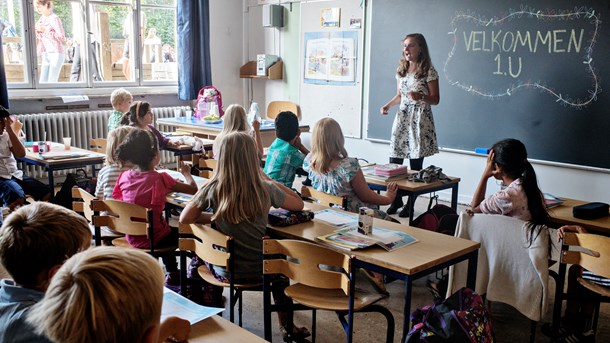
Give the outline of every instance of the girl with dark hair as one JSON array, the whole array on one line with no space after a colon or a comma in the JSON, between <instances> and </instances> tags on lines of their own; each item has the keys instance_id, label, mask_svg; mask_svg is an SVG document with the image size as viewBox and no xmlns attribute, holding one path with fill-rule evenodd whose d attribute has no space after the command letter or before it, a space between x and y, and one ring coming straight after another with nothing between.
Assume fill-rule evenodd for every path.
<instances>
[{"instance_id":1,"label":"girl with dark hair","mask_svg":"<svg viewBox=\"0 0 610 343\"><path fill-rule=\"evenodd\" d=\"M135 101L131 106L129 112L126 112L122 117L120 121L120 125L128 125L149 131L155 136L159 146L159 149L164 149L169 146L175 146L175 144L165 137L152 125L153 121L153 114L151 105L147 102L139 101Z\"/></svg>"},{"instance_id":2,"label":"girl with dark hair","mask_svg":"<svg viewBox=\"0 0 610 343\"><path fill-rule=\"evenodd\" d=\"M530 222L534 225L545 225L550 218L545 205L543 194L539 188L535 171L527 158L527 152L523 143L515 139L504 139L494 144L488 156L486 166L473 197L468 213L502 214ZM506 187L486 198L485 196L488 178L493 177L503 183Z\"/></svg>"},{"instance_id":3,"label":"girl with dark hair","mask_svg":"<svg viewBox=\"0 0 610 343\"><path fill-rule=\"evenodd\" d=\"M438 104L440 100L438 73L432 65L427 43L423 35L418 33L406 35L403 41L403 54L396 72L397 86L397 92L387 103L380 108L380 114L387 115L391 106L400 105L393 124L390 148L390 163L403 164L405 158L410 160L410 169L421 170L423 166L423 158L439 153L431 107ZM400 191L386 212L389 214L393 214L404 205ZM406 205L399 214L400 217L409 217L409 209Z\"/></svg>"},{"instance_id":4,"label":"girl with dark hair","mask_svg":"<svg viewBox=\"0 0 610 343\"><path fill-rule=\"evenodd\" d=\"M123 171L116 182L112 195L113 199L136 204L151 209L153 213L154 244L156 248L166 247L177 244L178 240L177 231L172 231L163 216L166 200L166 194L171 191L195 194L197 190L197 186L191 174L188 166L182 165L182 173L187 183L178 182L167 173L154 171L160 160L160 155L156 137L149 130L135 129L126 135L123 141L115 150L115 157L121 165L130 165L133 169ZM178 279L177 265L175 256L173 252L161 257L169 274L166 283L173 285L177 283ZM143 236L125 235L130 245L139 248L149 248L150 242L148 237Z\"/></svg>"}]
</instances>

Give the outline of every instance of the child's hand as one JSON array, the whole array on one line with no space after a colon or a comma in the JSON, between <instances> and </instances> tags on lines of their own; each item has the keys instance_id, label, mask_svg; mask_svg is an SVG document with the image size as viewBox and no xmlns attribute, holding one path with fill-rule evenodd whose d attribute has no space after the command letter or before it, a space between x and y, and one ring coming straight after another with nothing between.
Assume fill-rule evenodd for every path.
<instances>
[{"instance_id":1,"label":"child's hand","mask_svg":"<svg viewBox=\"0 0 610 343\"><path fill-rule=\"evenodd\" d=\"M495 154L493 150L491 150L487 158L486 165L483 174L484 177L489 178L495 175L496 173L496 165L494 161L495 155Z\"/></svg>"},{"instance_id":2,"label":"child's hand","mask_svg":"<svg viewBox=\"0 0 610 343\"><path fill-rule=\"evenodd\" d=\"M394 200L397 194L398 188L398 184L397 186L396 182L391 182L387 184L386 196L392 201Z\"/></svg>"},{"instance_id":3,"label":"child's hand","mask_svg":"<svg viewBox=\"0 0 610 343\"><path fill-rule=\"evenodd\" d=\"M169 340L175 342L182 342L187 340L191 330L191 326L188 321L178 317L168 317L162 322L160 326L160 330L159 341L162 342Z\"/></svg>"},{"instance_id":4,"label":"child's hand","mask_svg":"<svg viewBox=\"0 0 610 343\"><path fill-rule=\"evenodd\" d=\"M254 119L251 124L255 132L259 132L260 130L260 122L258 120Z\"/></svg>"},{"instance_id":5,"label":"child's hand","mask_svg":"<svg viewBox=\"0 0 610 343\"><path fill-rule=\"evenodd\" d=\"M191 169L190 165L186 164L182 161L181 160L180 165L181 173L184 175L191 175Z\"/></svg>"},{"instance_id":6,"label":"child's hand","mask_svg":"<svg viewBox=\"0 0 610 343\"><path fill-rule=\"evenodd\" d=\"M561 241L565 235L566 232L571 232L584 233L588 232L585 229L580 226L576 225L567 225L560 227L557 231L557 235L558 241Z\"/></svg>"},{"instance_id":7,"label":"child's hand","mask_svg":"<svg viewBox=\"0 0 610 343\"><path fill-rule=\"evenodd\" d=\"M20 132L23 127L23 125L20 121L19 119L14 119L16 120L12 121L11 126L13 130L14 133L17 134Z\"/></svg>"}]
</instances>

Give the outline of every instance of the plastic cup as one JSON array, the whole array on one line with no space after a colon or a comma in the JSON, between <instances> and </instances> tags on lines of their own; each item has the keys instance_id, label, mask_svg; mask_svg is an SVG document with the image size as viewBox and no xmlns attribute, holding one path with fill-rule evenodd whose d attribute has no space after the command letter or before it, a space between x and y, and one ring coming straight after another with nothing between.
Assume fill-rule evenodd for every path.
<instances>
[{"instance_id":1,"label":"plastic cup","mask_svg":"<svg viewBox=\"0 0 610 343\"><path fill-rule=\"evenodd\" d=\"M174 112L174 116L175 118L179 118L181 115L181 110L179 109L175 109Z\"/></svg>"},{"instance_id":2,"label":"plastic cup","mask_svg":"<svg viewBox=\"0 0 610 343\"><path fill-rule=\"evenodd\" d=\"M187 110L186 113L186 118L189 122L191 120L193 112L191 110Z\"/></svg>"},{"instance_id":3,"label":"plastic cup","mask_svg":"<svg viewBox=\"0 0 610 343\"><path fill-rule=\"evenodd\" d=\"M63 140L64 146L64 150L70 150L71 148L71 137L64 137Z\"/></svg>"}]
</instances>

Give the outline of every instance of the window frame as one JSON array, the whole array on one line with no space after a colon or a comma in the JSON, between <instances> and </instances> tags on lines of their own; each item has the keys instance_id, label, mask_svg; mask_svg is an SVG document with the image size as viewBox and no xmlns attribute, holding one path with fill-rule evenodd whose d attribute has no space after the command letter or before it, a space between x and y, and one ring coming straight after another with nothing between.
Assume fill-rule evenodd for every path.
<instances>
[{"instance_id":1,"label":"window frame","mask_svg":"<svg viewBox=\"0 0 610 343\"><path fill-rule=\"evenodd\" d=\"M31 63L38 60L36 48L35 25L35 0L22 0L20 12L23 28L19 34L23 34L23 54L24 82L6 82L12 98L35 98L65 95L106 95L118 87L123 87L129 89L137 89L139 93L177 93L178 80L144 80L143 69L142 47L145 37L140 37L141 13L147 9L168 9L176 12L176 5L164 5L146 4L146 0L54 0L54 4L61 3L77 3L82 11L83 31L85 46L82 51L82 70L84 81L74 81L43 83L39 82L40 72L37 63ZM93 65L88 52L91 45L91 36L86 33L92 31L93 22L92 17L94 5L117 6L131 7L132 22L133 52L130 59L133 66L133 80L101 81L94 81L91 75ZM173 38L177 41L177 31Z\"/></svg>"}]
</instances>

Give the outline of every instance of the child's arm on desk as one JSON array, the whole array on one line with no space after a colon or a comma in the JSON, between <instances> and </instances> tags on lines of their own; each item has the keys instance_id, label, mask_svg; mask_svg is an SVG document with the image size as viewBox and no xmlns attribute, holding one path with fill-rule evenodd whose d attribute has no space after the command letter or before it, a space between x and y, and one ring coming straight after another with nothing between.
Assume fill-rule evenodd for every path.
<instances>
[{"instance_id":1,"label":"child's arm on desk","mask_svg":"<svg viewBox=\"0 0 610 343\"><path fill-rule=\"evenodd\" d=\"M192 199L185 207L182 211L180 215L179 222L183 224L187 224L198 223L207 224L211 223L211 218L214 213L205 212L201 211L194 202Z\"/></svg>"},{"instance_id":2,"label":"child's arm on desk","mask_svg":"<svg viewBox=\"0 0 610 343\"><path fill-rule=\"evenodd\" d=\"M190 194L194 194L198 191L197 185L191 174L191 169L189 165L184 164L184 162L181 162L181 172L185 179L185 182L178 181L171 189L172 191L185 193Z\"/></svg>"}]
</instances>

